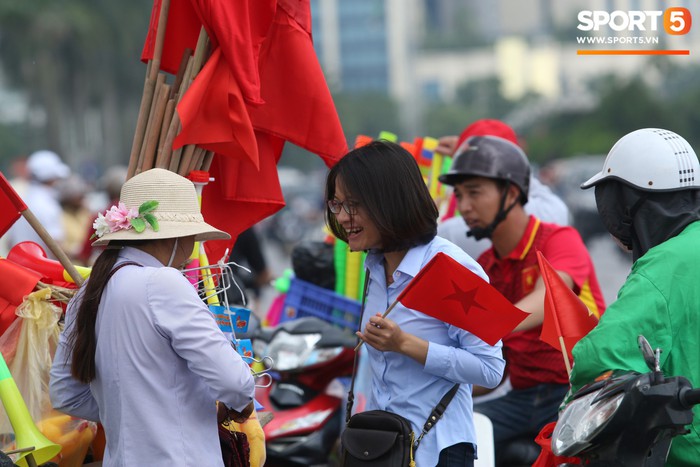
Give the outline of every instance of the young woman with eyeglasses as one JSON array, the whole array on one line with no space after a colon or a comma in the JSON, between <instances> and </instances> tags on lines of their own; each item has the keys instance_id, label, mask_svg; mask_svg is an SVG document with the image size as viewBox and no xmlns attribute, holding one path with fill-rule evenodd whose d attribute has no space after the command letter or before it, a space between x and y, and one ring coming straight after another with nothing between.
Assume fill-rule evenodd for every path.
<instances>
[{"instance_id":1,"label":"young woman with eyeglasses","mask_svg":"<svg viewBox=\"0 0 700 467\"><path fill-rule=\"evenodd\" d=\"M501 380L505 364L500 345L490 346L471 333L398 304L387 318L381 318L383 313L421 269L438 251L447 254L480 276L486 278L480 266L457 246L436 236L438 212L413 157L399 145L377 141L349 152L329 172L326 184L326 221L333 234L341 241L347 242L352 251L368 251L365 267L369 276L365 308L358 337L366 343L371 383L366 410L380 409L399 414L410 420L415 433L419 433L432 409L457 382L461 385L441 419L425 436L415 454L416 465L445 467L473 465L476 452L476 437L472 413L472 384L494 388Z\"/></svg>"}]
</instances>

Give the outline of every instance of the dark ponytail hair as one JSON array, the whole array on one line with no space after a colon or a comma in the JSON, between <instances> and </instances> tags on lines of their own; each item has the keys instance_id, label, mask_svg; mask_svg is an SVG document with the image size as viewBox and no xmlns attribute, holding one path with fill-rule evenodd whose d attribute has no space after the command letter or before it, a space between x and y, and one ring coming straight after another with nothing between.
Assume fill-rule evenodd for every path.
<instances>
[{"instance_id":1,"label":"dark ponytail hair","mask_svg":"<svg viewBox=\"0 0 700 467\"><path fill-rule=\"evenodd\" d=\"M72 350L71 374L77 380L86 384L90 383L96 376L95 356L97 340L95 332L96 319L102 294L118 257L120 249L107 247L99 256L93 265L89 279L76 297L81 300L73 326L68 338L68 342Z\"/></svg>"}]
</instances>

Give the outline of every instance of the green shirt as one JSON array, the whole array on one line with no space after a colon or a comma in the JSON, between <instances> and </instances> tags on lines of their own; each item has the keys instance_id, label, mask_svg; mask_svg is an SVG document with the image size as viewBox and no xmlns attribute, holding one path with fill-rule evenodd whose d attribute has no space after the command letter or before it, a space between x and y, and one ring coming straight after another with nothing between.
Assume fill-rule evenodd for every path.
<instances>
[{"instance_id":1,"label":"green shirt","mask_svg":"<svg viewBox=\"0 0 700 467\"><path fill-rule=\"evenodd\" d=\"M700 220L688 226L677 236L651 249L634 263L630 274L618 294L617 300L609 306L596 327L573 348L574 365L571 377L572 389L575 391L607 370L630 370L644 373L649 371L637 346L637 335L644 335L653 349L662 348L660 367L666 376L685 376L696 388L700 383ZM700 405L694 408L694 420L689 434L674 438L666 466L696 465L700 460Z\"/></svg>"}]
</instances>

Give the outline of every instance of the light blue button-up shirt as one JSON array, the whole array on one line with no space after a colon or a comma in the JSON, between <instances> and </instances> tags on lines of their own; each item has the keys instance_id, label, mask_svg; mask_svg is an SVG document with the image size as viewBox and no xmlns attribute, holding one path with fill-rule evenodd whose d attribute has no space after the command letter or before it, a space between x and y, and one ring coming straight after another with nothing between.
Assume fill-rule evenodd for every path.
<instances>
[{"instance_id":1,"label":"light blue button-up shirt","mask_svg":"<svg viewBox=\"0 0 700 467\"><path fill-rule=\"evenodd\" d=\"M135 261L144 267L127 266L117 271L107 284L101 299L95 330L97 336L96 377L88 386L78 382L70 376L71 351L62 332L51 372L50 393L54 408L78 417L102 421L108 439L103 466L223 466L217 428L215 400L239 411L252 401L254 385L250 370L219 329L213 317L187 279L177 269L165 267L151 255L134 248L124 248L117 262ZM77 309L76 299L67 308L66 329L70 331Z\"/></svg>"},{"instance_id":2,"label":"light blue button-up shirt","mask_svg":"<svg viewBox=\"0 0 700 467\"><path fill-rule=\"evenodd\" d=\"M371 376L371 388L366 410L384 410L399 414L410 420L418 437L431 411L455 383L461 383L459 390L448 406L442 418L422 440L415 456L417 467L429 467L437 465L440 450L464 441L476 445L476 436L473 421L472 384L494 388L501 380L505 366L500 343L492 347L469 332L398 304L388 316L404 331L430 342L425 366L400 353L379 351L366 344ZM488 281L482 268L457 246L442 238L436 236L430 243L409 250L392 276L395 282L387 288L384 271L384 258L380 253L369 252L365 264L371 274L361 328L365 329L370 316L384 312L419 271L438 252L445 253Z\"/></svg>"}]
</instances>

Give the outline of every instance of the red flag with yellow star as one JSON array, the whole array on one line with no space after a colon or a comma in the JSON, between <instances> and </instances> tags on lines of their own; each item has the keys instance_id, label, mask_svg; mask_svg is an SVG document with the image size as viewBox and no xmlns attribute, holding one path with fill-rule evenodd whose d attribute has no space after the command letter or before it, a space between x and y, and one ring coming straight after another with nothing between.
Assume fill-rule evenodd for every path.
<instances>
[{"instance_id":1,"label":"red flag with yellow star","mask_svg":"<svg viewBox=\"0 0 700 467\"><path fill-rule=\"evenodd\" d=\"M540 251L537 251L538 260L541 273L546 289L544 317L540 339L558 349L562 347L561 336L566 351L570 359L572 359L572 349L576 343L598 324L598 319L562 279Z\"/></svg>"},{"instance_id":2,"label":"red flag with yellow star","mask_svg":"<svg viewBox=\"0 0 700 467\"><path fill-rule=\"evenodd\" d=\"M405 307L413 309L470 332L492 346L513 330L528 314L519 309L482 278L446 254L438 252L418 273L397 298Z\"/></svg>"}]
</instances>

